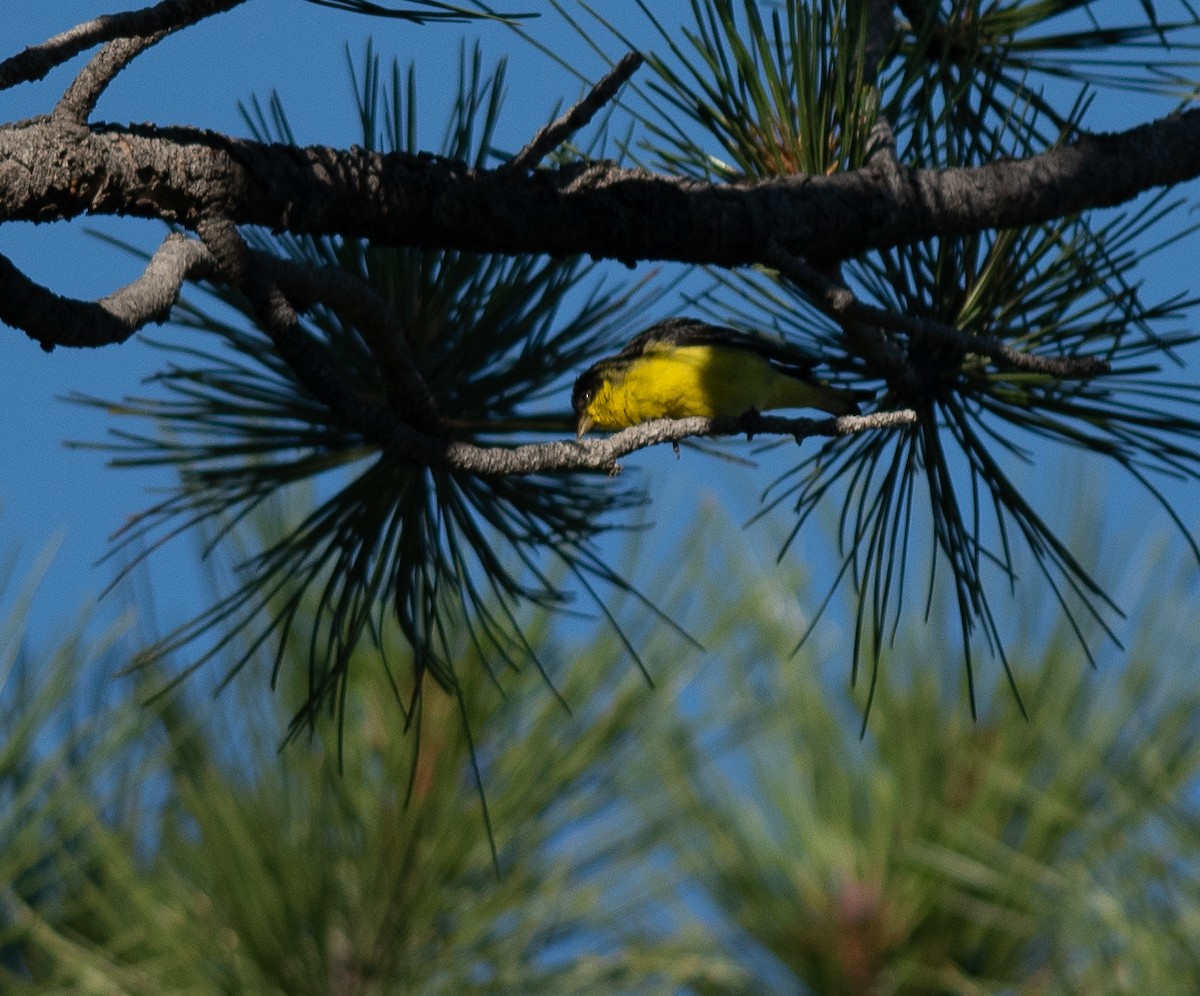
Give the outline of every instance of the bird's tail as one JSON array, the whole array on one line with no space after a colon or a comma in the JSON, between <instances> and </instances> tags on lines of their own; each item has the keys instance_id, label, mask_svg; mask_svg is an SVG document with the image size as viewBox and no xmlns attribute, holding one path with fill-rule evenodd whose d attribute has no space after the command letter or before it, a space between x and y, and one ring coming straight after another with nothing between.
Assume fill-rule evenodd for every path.
<instances>
[{"instance_id":1,"label":"bird's tail","mask_svg":"<svg viewBox=\"0 0 1200 996\"><path fill-rule=\"evenodd\" d=\"M813 379L809 375L803 379L793 376L777 379L775 397L770 407L787 408L814 408L836 416L860 414L860 404L874 398L874 392L837 388Z\"/></svg>"}]
</instances>

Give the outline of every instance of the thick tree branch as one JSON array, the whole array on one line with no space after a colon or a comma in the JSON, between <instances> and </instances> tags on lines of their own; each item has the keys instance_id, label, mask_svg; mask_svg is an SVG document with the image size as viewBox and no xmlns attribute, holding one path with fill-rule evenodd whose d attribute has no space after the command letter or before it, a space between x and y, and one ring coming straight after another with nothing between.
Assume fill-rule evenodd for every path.
<instances>
[{"instance_id":1,"label":"thick tree branch","mask_svg":"<svg viewBox=\"0 0 1200 996\"><path fill-rule=\"evenodd\" d=\"M729 266L761 262L773 242L807 258L840 259L874 248L988 229L1023 226L1128 200L1143 191L1200 176L1200 110L1193 110L1116 134L1089 136L1025 160L1006 160L971 169L905 170L897 177L869 169L826 177L787 177L736 185L699 183L601 162L521 174L510 171L482 171L436 157L265 145L191 129L94 127L86 133L41 118L0 129L0 220L50 220L87 214L130 214L172 221L194 230L203 217L215 215L292 232L368 238L380 244L509 253L585 254L622 260L658 259Z\"/></svg>"},{"instance_id":2,"label":"thick tree branch","mask_svg":"<svg viewBox=\"0 0 1200 996\"><path fill-rule=\"evenodd\" d=\"M54 68L93 46L117 39L148 36L164 30L173 30L215 14L230 10L247 0L163 0L157 4L139 10L99 16L0 62L0 90L43 78Z\"/></svg>"}]
</instances>

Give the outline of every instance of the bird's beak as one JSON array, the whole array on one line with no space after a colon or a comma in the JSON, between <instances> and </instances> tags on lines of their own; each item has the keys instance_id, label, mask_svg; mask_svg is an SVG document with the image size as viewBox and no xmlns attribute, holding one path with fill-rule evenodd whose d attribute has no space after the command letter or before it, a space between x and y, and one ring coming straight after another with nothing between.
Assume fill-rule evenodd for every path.
<instances>
[{"instance_id":1,"label":"bird's beak","mask_svg":"<svg viewBox=\"0 0 1200 996\"><path fill-rule=\"evenodd\" d=\"M590 429L594 427L595 423L589 414L585 412L580 414L577 425L577 440L581 439Z\"/></svg>"}]
</instances>

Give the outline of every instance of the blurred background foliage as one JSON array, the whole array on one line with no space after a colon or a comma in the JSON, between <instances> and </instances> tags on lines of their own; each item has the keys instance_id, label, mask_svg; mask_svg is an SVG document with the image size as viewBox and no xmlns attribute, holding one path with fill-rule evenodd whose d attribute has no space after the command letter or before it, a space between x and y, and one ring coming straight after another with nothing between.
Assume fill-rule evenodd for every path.
<instances>
[{"instance_id":1,"label":"blurred background foliage","mask_svg":"<svg viewBox=\"0 0 1200 996\"><path fill-rule=\"evenodd\" d=\"M573 712L561 708L532 669L504 676L502 696L477 666L463 691L497 848L494 867L462 718L452 696L431 692L419 737L406 735L382 666L353 667L340 750L333 731L278 747L288 728L291 697L305 695L299 667L266 711L255 682L237 682L214 702L191 687L146 706L147 672L111 682L129 644L121 632L98 645L70 635L59 647L29 648L21 639L23 604L7 578L0 642L7 679L0 702L0 975L5 991L80 993L691 992L695 993L1184 992L1200 985L1200 751L1200 693L1176 664L1197 654L1184 597L1141 607L1126 666L1092 670L1065 624L1046 626L1042 607L1026 604L1022 638L1010 649L1031 713L1023 720L1003 686L981 689L981 718L973 723L947 675L958 671L937 619L922 639L889 650L867 737L855 735L863 695L847 693L843 673L807 651L793 657L793 599L809 585L796 571L764 571L736 541L736 530L713 512L702 527L718 538L669 579L673 608L693 621L710 651L697 669L673 663L672 639L649 636L644 649L661 683L651 692L605 627L564 634L544 611L531 615L527 630ZM699 627L704 606L735 576L743 593ZM464 666L474 651L465 638L457 649Z\"/></svg>"}]
</instances>

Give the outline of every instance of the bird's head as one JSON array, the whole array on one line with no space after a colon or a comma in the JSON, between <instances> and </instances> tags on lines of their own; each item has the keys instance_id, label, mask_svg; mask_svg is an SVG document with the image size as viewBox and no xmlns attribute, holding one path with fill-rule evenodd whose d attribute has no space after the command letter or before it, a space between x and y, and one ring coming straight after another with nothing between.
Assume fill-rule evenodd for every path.
<instances>
[{"instance_id":1,"label":"bird's head","mask_svg":"<svg viewBox=\"0 0 1200 996\"><path fill-rule=\"evenodd\" d=\"M591 409L594 400L604 381L603 371L594 365L578 377L574 385L572 396L572 407L577 416L577 438L582 438L584 434L596 424Z\"/></svg>"}]
</instances>

